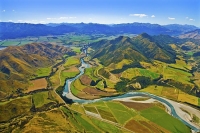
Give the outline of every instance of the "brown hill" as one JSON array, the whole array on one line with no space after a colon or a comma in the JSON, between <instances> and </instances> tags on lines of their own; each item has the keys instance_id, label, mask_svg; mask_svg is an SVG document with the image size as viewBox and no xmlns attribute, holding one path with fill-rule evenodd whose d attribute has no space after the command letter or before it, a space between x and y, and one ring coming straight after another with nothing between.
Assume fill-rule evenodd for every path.
<instances>
[{"instance_id":1,"label":"brown hill","mask_svg":"<svg viewBox=\"0 0 200 133\"><path fill-rule=\"evenodd\" d=\"M0 97L4 97L9 95L16 91L18 89L23 89L23 90L27 88L29 79L35 77L35 73L38 68L47 67L49 67L56 63L57 59L62 59L63 54L71 52L72 51L68 48L61 46L49 44L33 43L34 44L29 44L22 46L12 46L0 51Z\"/></svg>"},{"instance_id":2,"label":"brown hill","mask_svg":"<svg viewBox=\"0 0 200 133\"><path fill-rule=\"evenodd\" d=\"M189 38L196 39L200 39L200 29L196 29L196 30L188 32L186 32L186 33L179 36L179 38Z\"/></svg>"}]
</instances>

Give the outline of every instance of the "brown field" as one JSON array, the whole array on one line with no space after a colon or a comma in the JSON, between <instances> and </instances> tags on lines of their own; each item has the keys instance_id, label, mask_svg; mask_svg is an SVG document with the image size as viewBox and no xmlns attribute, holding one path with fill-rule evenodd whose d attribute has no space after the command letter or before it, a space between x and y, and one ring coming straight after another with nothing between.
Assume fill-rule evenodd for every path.
<instances>
[{"instance_id":1,"label":"brown field","mask_svg":"<svg viewBox=\"0 0 200 133\"><path fill-rule=\"evenodd\" d=\"M31 83L33 85L29 86L28 90L24 91L26 92L29 92L41 89L45 89L47 86L47 82L45 78L41 78L41 79L32 80Z\"/></svg>"},{"instance_id":2,"label":"brown field","mask_svg":"<svg viewBox=\"0 0 200 133\"><path fill-rule=\"evenodd\" d=\"M98 90L94 88L86 87L88 88L83 89L83 91L87 93L87 94L101 96L109 96L113 95L113 93L109 93L102 91Z\"/></svg>"},{"instance_id":3,"label":"brown field","mask_svg":"<svg viewBox=\"0 0 200 133\"><path fill-rule=\"evenodd\" d=\"M70 67L66 70L63 71L67 72L79 72L79 69L77 67L73 66L71 67Z\"/></svg>"},{"instance_id":4,"label":"brown field","mask_svg":"<svg viewBox=\"0 0 200 133\"><path fill-rule=\"evenodd\" d=\"M95 95L91 95L84 92L79 92L77 96L78 97L84 99L90 99L88 100L93 99L100 98L100 96Z\"/></svg>"},{"instance_id":5,"label":"brown field","mask_svg":"<svg viewBox=\"0 0 200 133\"><path fill-rule=\"evenodd\" d=\"M152 103L142 103L130 102L126 102L120 101L121 103L130 108L136 109L136 110L140 111L154 106L154 104Z\"/></svg>"},{"instance_id":6,"label":"brown field","mask_svg":"<svg viewBox=\"0 0 200 133\"><path fill-rule=\"evenodd\" d=\"M90 84L92 80L91 78L90 80L90 77L86 75L82 75L80 78L81 83L84 85L90 85Z\"/></svg>"},{"instance_id":7,"label":"brown field","mask_svg":"<svg viewBox=\"0 0 200 133\"><path fill-rule=\"evenodd\" d=\"M136 133L151 133L151 131L149 129L142 125L138 122L132 119L133 120L131 120L125 125L125 129L126 128Z\"/></svg>"},{"instance_id":8,"label":"brown field","mask_svg":"<svg viewBox=\"0 0 200 133\"><path fill-rule=\"evenodd\" d=\"M87 88L84 88L81 92L80 90L77 96L77 97L85 99L93 99L100 98L102 96L111 96L115 94L116 93L110 93L95 89L96 88L85 87Z\"/></svg>"},{"instance_id":9,"label":"brown field","mask_svg":"<svg viewBox=\"0 0 200 133\"><path fill-rule=\"evenodd\" d=\"M116 90L112 88L105 88L104 90L107 92L116 92Z\"/></svg>"},{"instance_id":10,"label":"brown field","mask_svg":"<svg viewBox=\"0 0 200 133\"><path fill-rule=\"evenodd\" d=\"M148 122L144 121L140 121L140 123L149 129L154 133L160 133L161 131L157 128L153 126L153 125Z\"/></svg>"}]
</instances>

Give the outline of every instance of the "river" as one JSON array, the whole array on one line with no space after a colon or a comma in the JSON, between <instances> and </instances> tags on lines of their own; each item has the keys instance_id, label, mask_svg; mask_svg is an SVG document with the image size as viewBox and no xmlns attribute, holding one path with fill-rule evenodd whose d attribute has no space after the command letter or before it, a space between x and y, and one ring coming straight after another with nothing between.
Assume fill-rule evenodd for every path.
<instances>
[{"instance_id":1,"label":"river","mask_svg":"<svg viewBox=\"0 0 200 133\"><path fill-rule=\"evenodd\" d=\"M186 121L185 119L180 117L177 113L175 108L174 107L170 102L171 101L166 99L146 92L129 92L125 94L119 96L109 97L99 98L101 99L88 100L80 99L75 96L71 93L70 86L71 82L72 82L81 76L84 72L85 68L89 68L89 64L87 64L82 58L81 60L81 66L79 67L80 73L76 77L66 80L66 82L63 93L63 96L65 96L70 99L71 99L75 102L80 103L93 103L101 100L106 101L108 101L116 99L131 97L138 96L147 96L152 98L162 103L163 103L170 108L171 112L171 115L176 118L183 122L186 125L192 129L193 131L198 132L200 131L200 129L195 126L190 121Z\"/></svg>"},{"instance_id":2,"label":"river","mask_svg":"<svg viewBox=\"0 0 200 133\"><path fill-rule=\"evenodd\" d=\"M0 50L2 50L8 47L0 47Z\"/></svg>"}]
</instances>

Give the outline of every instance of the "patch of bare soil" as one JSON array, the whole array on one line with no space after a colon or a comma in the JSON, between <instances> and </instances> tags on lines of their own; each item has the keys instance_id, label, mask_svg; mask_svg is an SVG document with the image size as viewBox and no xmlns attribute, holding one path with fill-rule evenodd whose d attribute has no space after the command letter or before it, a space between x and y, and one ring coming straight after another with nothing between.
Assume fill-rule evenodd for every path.
<instances>
[{"instance_id":1,"label":"patch of bare soil","mask_svg":"<svg viewBox=\"0 0 200 133\"><path fill-rule=\"evenodd\" d=\"M37 90L41 89L45 89L47 86L47 82L45 78L40 78L42 79L36 79L31 81L32 86L31 84L28 89L28 90L25 91L25 93L26 93Z\"/></svg>"},{"instance_id":2,"label":"patch of bare soil","mask_svg":"<svg viewBox=\"0 0 200 133\"><path fill-rule=\"evenodd\" d=\"M90 85L90 84L92 80L89 76L85 75L82 75L80 78L80 80L82 84L87 86Z\"/></svg>"}]
</instances>

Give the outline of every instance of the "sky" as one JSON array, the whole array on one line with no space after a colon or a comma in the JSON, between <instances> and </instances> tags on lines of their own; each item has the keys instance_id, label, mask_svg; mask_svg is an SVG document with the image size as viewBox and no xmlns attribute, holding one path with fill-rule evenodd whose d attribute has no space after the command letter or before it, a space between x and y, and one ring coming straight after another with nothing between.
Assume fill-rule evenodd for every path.
<instances>
[{"instance_id":1,"label":"sky","mask_svg":"<svg viewBox=\"0 0 200 133\"><path fill-rule=\"evenodd\" d=\"M123 23L130 23L137 22L158 24L162 25L171 24L183 24L194 25L200 27L200 0L0 0L0 22L33 23L82 23L80 22L89 23L114 24Z\"/></svg>"}]
</instances>

